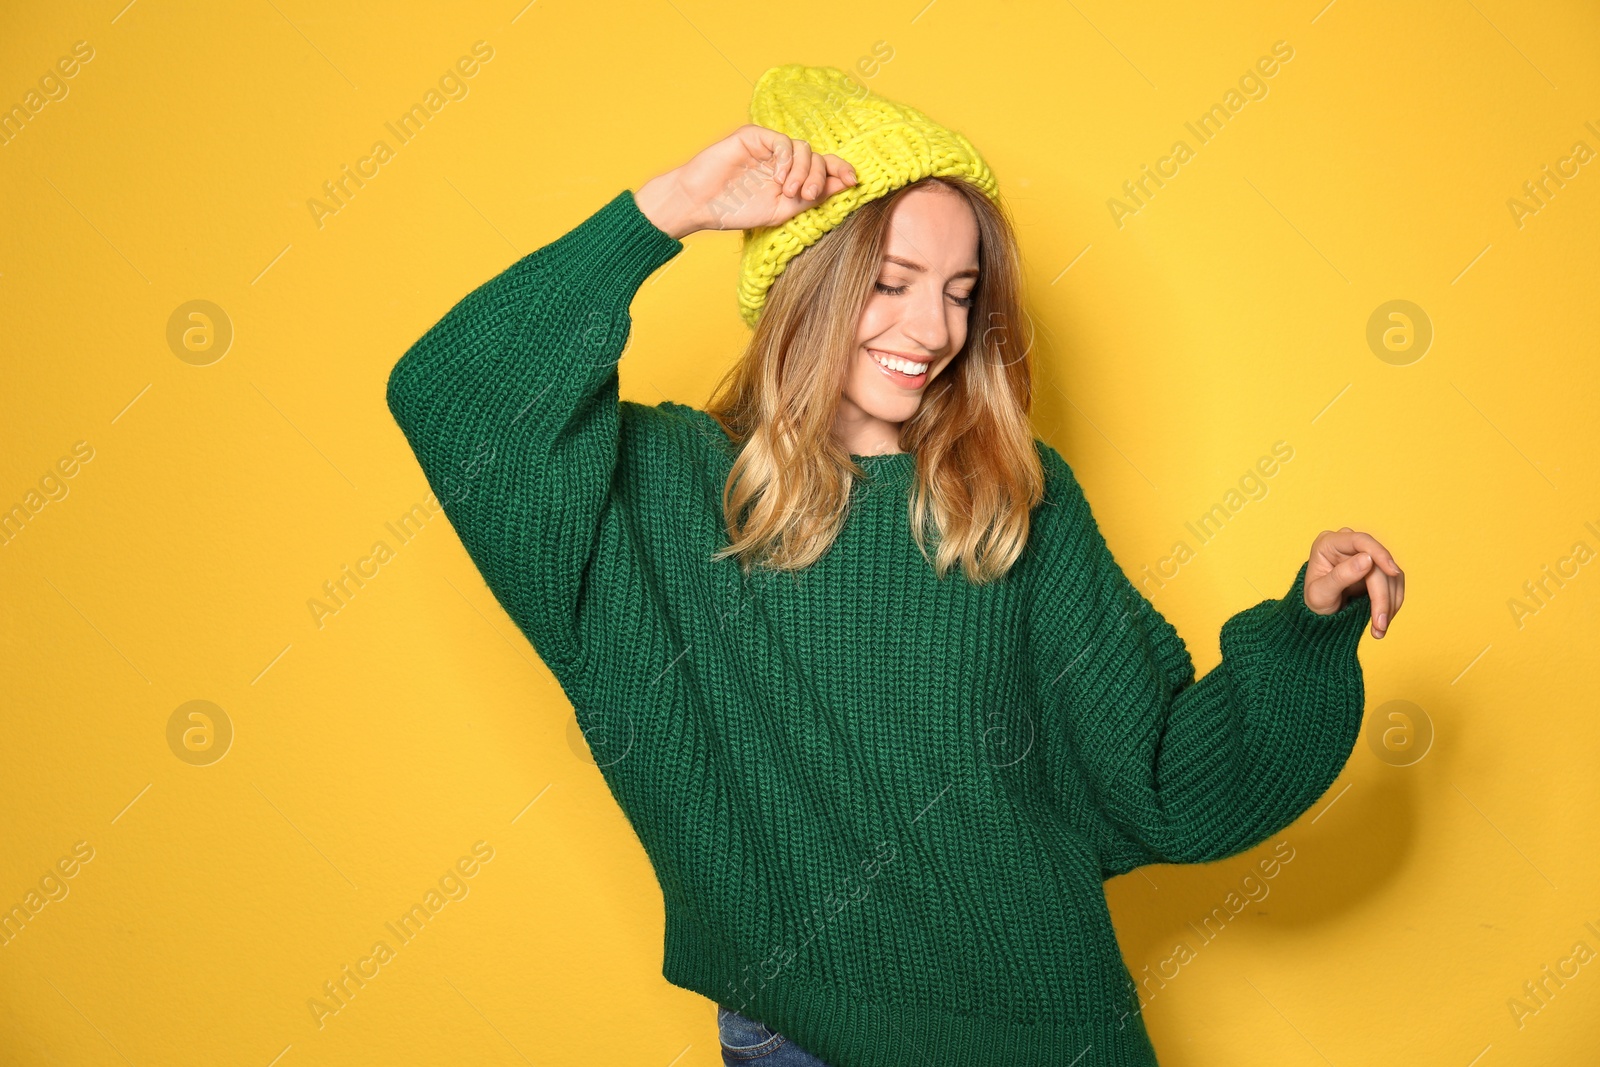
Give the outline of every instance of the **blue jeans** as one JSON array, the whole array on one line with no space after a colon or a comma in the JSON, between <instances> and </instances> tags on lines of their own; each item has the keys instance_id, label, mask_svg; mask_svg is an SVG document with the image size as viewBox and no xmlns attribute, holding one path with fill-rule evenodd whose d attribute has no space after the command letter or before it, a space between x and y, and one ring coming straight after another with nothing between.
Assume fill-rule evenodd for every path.
<instances>
[{"instance_id":1,"label":"blue jeans","mask_svg":"<svg viewBox=\"0 0 1600 1067\"><path fill-rule=\"evenodd\" d=\"M758 1022L718 1004L717 1020L723 1063L729 1067L742 1067L747 1064L756 1067L829 1067L822 1060L801 1048L783 1035L775 1032Z\"/></svg>"}]
</instances>

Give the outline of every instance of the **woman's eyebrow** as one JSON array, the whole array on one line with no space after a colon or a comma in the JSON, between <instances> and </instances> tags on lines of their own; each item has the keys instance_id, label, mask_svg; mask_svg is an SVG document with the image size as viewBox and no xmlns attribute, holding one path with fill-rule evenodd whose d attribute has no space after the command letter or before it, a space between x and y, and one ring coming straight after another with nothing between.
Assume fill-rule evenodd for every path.
<instances>
[{"instance_id":1,"label":"woman's eyebrow","mask_svg":"<svg viewBox=\"0 0 1600 1067\"><path fill-rule=\"evenodd\" d=\"M885 262L893 263L919 273L926 272L927 268L923 265L891 254L885 254L883 258ZM957 272L951 276L952 279L964 277L978 277L980 272L977 268L971 268Z\"/></svg>"}]
</instances>

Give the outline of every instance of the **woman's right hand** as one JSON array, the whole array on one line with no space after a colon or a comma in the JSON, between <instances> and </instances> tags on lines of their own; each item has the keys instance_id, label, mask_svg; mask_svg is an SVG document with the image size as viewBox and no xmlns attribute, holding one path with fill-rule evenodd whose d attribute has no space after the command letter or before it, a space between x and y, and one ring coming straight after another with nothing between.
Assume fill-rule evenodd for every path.
<instances>
[{"instance_id":1,"label":"woman's right hand","mask_svg":"<svg viewBox=\"0 0 1600 1067\"><path fill-rule=\"evenodd\" d=\"M634 195L641 212L661 230L676 239L700 229L747 229L779 225L858 181L853 167L835 154L814 154L809 143L757 124L745 124L725 138L710 145L686 163L647 182Z\"/></svg>"}]
</instances>

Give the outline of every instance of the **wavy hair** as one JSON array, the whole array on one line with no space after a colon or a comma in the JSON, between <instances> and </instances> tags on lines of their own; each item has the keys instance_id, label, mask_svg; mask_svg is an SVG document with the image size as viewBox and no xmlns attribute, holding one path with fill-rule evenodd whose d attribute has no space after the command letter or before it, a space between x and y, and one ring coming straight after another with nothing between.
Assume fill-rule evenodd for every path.
<instances>
[{"instance_id":1,"label":"wavy hair","mask_svg":"<svg viewBox=\"0 0 1600 1067\"><path fill-rule=\"evenodd\" d=\"M866 474L832 433L846 378L858 353L857 325L880 272L894 206L909 191L936 184L962 195L975 212L979 234L979 274L962 349L926 388L917 412L900 427L900 446L915 455L916 476L907 509L914 540L926 560L930 534L937 541L931 563L941 580L958 562L968 581L980 584L1004 577L1026 544L1032 508L1042 499L1044 477L1028 417L1032 400L1031 340L1019 336L1022 324L1020 252L1008 213L964 179L929 176L866 203L788 263L769 290L756 329L742 356L716 386L706 410L740 447L721 497L730 541L713 558L736 556L745 571L758 564L782 570L801 570L827 552L845 520L854 480Z\"/></svg>"}]
</instances>

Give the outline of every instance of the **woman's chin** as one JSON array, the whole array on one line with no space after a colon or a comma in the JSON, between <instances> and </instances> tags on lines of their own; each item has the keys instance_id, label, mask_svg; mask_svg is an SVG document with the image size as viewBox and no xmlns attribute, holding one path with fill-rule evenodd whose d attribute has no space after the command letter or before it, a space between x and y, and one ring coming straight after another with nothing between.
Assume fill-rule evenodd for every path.
<instances>
[{"instance_id":1,"label":"woman's chin","mask_svg":"<svg viewBox=\"0 0 1600 1067\"><path fill-rule=\"evenodd\" d=\"M920 405L920 395L907 396L902 393L876 390L866 403L860 405L863 411L870 416L883 422L894 424L903 423L914 415Z\"/></svg>"}]
</instances>

